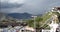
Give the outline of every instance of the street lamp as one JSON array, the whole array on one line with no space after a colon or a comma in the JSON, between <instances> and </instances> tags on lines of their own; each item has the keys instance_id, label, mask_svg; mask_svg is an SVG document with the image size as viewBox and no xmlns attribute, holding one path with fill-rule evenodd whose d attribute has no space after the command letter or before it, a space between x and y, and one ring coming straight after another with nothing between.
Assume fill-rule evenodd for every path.
<instances>
[{"instance_id":1,"label":"street lamp","mask_svg":"<svg viewBox=\"0 0 60 32\"><path fill-rule=\"evenodd\" d=\"M38 16L31 16L35 19L32 20L34 20L34 24L35 32L36 32L36 23L35 18Z\"/></svg>"}]
</instances>

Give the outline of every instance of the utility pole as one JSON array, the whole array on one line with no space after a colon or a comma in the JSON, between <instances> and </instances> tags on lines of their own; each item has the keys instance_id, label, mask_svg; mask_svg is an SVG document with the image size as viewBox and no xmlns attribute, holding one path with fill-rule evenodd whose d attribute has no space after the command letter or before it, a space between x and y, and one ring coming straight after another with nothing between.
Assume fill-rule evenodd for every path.
<instances>
[{"instance_id":1,"label":"utility pole","mask_svg":"<svg viewBox=\"0 0 60 32\"><path fill-rule=\"evenodd\" d=\"M36 32L36 20L35 20L37 16L31 16L35 19L32 20L34 20L34 24L35 32Z\"/></svg>"}]
</instances>

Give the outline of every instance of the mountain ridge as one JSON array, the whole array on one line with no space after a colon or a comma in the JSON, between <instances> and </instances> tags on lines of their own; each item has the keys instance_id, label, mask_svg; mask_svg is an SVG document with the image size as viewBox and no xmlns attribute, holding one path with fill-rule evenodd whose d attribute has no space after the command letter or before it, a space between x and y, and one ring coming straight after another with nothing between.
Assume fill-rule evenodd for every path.
<instances>
[{"instance_id":1,"label":"mountain ridge","mask_svg":"<svg viewBox=\"0 0 60 32\"><path fill-rule=\"evenodd\" d=\"M6 15L8 16L19 19L27 19L31 18L32 14L26 13L11 13Z\"/></svg>"}]
</instances>

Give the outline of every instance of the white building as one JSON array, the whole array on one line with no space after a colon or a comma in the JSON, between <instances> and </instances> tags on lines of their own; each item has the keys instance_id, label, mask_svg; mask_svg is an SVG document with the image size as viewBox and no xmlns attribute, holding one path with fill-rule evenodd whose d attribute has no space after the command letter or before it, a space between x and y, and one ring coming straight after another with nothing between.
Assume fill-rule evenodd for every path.
<instances>
[{"instance_id":1,"label":"white building","mask_svg":"<svg viewBox=\"0 0 60 32\"><path fill-rule=\"evenodd\" d=\"M23 28L18 31L20 32L34 32L36 30L34 28L26 26L27 27L23 27Z\"/></svg>"},{"instance_id":2,"label":"white building","mask_svg":"<svg viewBox=\"0 0 60 32\"><path fill-rule=\"evenodd\" d=\"M26 26L25 27L21 26L16 26L14 27L9 27L1 29L0 28L0 32L34 32L35 31L34 28Z\"/></svg>"},{"instance_id":3,"label":"white building","mask_svg":"<svg viewBox=\"0 0 60 32\"><path fill-rule=\"evenodd\" d=\"M60 14L60 7L54 7L53 9L52 7L52 12L59 12Z\"/></svg>"}]
</instances>

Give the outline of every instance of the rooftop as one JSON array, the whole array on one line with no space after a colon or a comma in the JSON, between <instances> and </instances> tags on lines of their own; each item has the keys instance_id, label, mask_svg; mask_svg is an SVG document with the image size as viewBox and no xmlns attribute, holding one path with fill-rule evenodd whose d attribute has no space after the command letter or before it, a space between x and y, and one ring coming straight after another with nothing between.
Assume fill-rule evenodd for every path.
<instances>
[{"instance_id":1,"label":"rooftop","mask_svg":"<svg viewBox=\"0 0 60 32\"><path fill-rule=\"evenodd\" d=\"M60 7L55 7L51 8L55 11L59 11L58 10L60 11Z\"/></svg>"}]
</instances>

